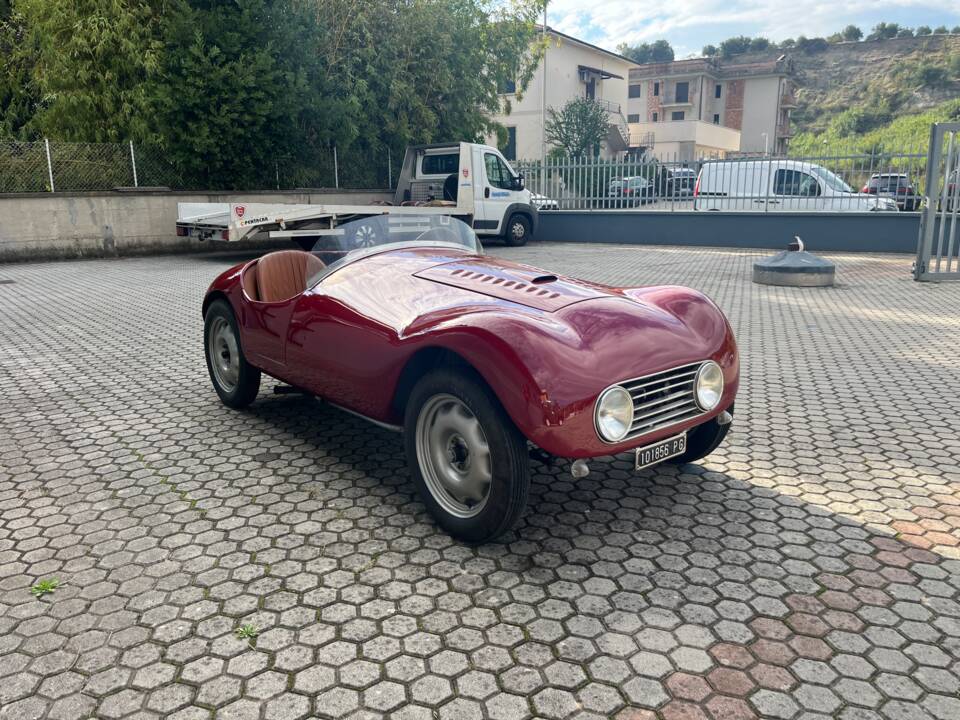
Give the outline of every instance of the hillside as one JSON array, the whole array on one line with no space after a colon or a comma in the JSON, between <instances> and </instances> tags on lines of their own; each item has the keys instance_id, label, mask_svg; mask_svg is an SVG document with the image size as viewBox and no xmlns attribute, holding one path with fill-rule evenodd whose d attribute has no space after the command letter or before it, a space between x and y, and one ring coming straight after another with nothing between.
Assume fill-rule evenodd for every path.
<instances>
[{"instance_id":1,"label":"hillside","mask_svg":"<svg viewBox=\"0 0 960 720\"><path fill-rule=\"evenodd\" d=\"M795 134L792 146L797 149L827 140L831 143L842 139L859 144L871 136L896 123L897 141L913 146L922 145L927 141L930 122L955 118L958 111L956 100L960 97L960 35L934 35L831 44L819 52L788 51L796 69L798 107L792 115ZM742 55L731 60L735 63L769 59L784 51L770 53ZM920 114L924 116L921 122L910 122L905 118Z\"/></svg>"}]
</instances>

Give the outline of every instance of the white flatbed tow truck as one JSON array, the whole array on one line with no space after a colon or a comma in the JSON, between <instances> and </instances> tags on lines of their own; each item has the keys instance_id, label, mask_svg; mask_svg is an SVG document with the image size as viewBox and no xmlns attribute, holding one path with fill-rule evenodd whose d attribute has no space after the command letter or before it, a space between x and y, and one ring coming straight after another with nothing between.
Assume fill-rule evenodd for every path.
<instances>
[{"instance_id":1,"label":"white flatbed tow truck","mask_svg":"<svg viewBox=\"0 0 960 720\"><path fill-rule=\"evenodd\" d=\"M524 245L538 226L538 212L529 190L525 189L522 175L515 172L497 149L488 146L468 142L409 147L406 152L393 203L358 205L257 203L178 203L177 235L209 240L237 241L247 238L289 239L304 247L311 247L320 236L342 234L341 224L367 217L370 223L356 223L352 240L357 248L374 243L379 222L402 223L405 216L444 215L457 218L471 225L479 236L500 236L510 245Z\"/></svg>"}]
</instances>

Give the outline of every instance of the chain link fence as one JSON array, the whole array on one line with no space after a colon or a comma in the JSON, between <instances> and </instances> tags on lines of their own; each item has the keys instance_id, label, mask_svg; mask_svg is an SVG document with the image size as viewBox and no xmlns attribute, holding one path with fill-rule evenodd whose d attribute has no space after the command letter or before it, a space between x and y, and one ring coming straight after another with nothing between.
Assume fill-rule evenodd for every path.
<instances>
[{"instance_id":1,"label":"chain link fence","mask_svg":"<svg viewBox=\"0 0 960 720\"><path fill-rule=\"evenodd\" d=\"M162 148L152 145L130 143L65 143L46 141L30 142L0 141L0 193L101 191L114 189L155 187L191 191L243 190L303 190L327 188L393 188L394 160L390 153L355 151L343 156L333 147L323 150L308 162L299 157L279 156L245 174L242 180L182 168L172 161Z\"/></svg>"},{"instance_id":2,"label":"chain link fence","mask_svg":"<svg viewBox=\"0 0 960 720\"><path fill-rule=\"evenodd\" d=\"M829 154L776 156L768 155L741 155L722 158L704 156L689 160L680 156L628 156L622 159L574 158L548 158L546 162L522 161L513 164L524 175L526 187L541 197L535 199L541 210L627 209L646 210L694 210L694 195L699 171L708 162L723 163L730 178L729 210L739 208L732 200L750 204L746 209L776 210L777 172L805 172L797 163L805 163L819 190L825 195L834 187L848 186L852 193L842 192L827 210L853 209L861 193L894 198L900 210L913 211L920 209L920 200L925 195L926 151L912 148L900 151L880 150L871 153L833 151ZM767 172L759 172L747 166L752 163L768 164ZM790 203L785 201L780 209L789 209ZM765 200L758 204L757 197Z\"/></svg>"}]
</instances>

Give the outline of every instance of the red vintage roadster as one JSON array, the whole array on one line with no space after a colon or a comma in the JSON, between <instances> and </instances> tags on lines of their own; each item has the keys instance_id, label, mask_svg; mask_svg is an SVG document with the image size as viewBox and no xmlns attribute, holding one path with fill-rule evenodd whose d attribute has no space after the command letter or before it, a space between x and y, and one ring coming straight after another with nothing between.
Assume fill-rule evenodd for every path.
<instances>
[{"instance_id":1,"label":"red vintage roadster","mask_svg":"<svg viewBox=\"0 0 960 720\"><path fill-rule=\"evenodd\" d=\"M314 251L277 251L227 270L212 283L203 302L207 366L216 392L227 406L240 409L256 399L262 372L381 425L403 431L408 461L417 490L436 521L454 536L473 543L489 540L509 529L524 510L530 479L530 456L571 459L575 478L588 473L587 459L633 451L637 469L664 461L689 462L704 457L719 445L730 427L739 371L738 352L730 326L717 306L699 292L676 286L614 288L557 275L486 255L470 227L445 215L388 215L318 231Z\"/></svg>"}]
</instances>

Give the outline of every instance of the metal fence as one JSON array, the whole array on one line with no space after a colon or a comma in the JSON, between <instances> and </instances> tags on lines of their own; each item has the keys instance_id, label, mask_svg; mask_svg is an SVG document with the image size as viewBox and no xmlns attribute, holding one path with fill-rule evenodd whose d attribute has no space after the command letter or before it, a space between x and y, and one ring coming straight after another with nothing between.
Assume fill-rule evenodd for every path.
<instances>
[{"instance_id":1,"label":"metal fence","mask_svg":"<svg viewBox=\"0 0 960 720\"><path fill-rule=\"evenodd\" d=\"M324 149L308 160L296 157L278 156L253 168L243 168L242 175L231 176L230 172L213 173L178 166L162 148L153 145L129 143L66 143L45 140L34 142L0 141L0 193L86 191L95 191L128 188L160 187L175 190L287 190L325 188L392 188L394 176L393 157L388 153L351 152L344 157L335 147Z\"/></svg>"},{"instance_id":2,"label":"metal fence","mask_svg":"<svg viewBox=\"0 0 960 720\"><path fill-rule=\"evenodd\" d=\"M717 164L710 172L720 179L719 184L701 188L701 194L696 200L696 209L711 209L767 212L789 210L870 210L877 206L906 211L919 211L925 194L926 152L904 151L897 152L845 153L794 156L746 155L725 158L701 157L694 160L644 156L613 160L590 158L548 158L545 163L523 161L515 163L516 169L524 174L527 188L543 197L537 198L542 210L694 210L694 193L699 172L708 163Z\"/></svg>"},{"instance_id":3,"label":"metal fence","mask_svg":"<svg viewBox=\"0 0 960 720\"><path fill-rule=\"evenodd\" d=\"M929 156L927 164L926 181L931 190L929 204L924 208L920 228L917 260L914 266L914 277L920 281L960 280L960 202L960 123L936 123L931 129Z\"/></svg>"}]
</instances>

